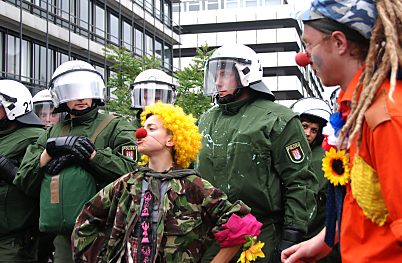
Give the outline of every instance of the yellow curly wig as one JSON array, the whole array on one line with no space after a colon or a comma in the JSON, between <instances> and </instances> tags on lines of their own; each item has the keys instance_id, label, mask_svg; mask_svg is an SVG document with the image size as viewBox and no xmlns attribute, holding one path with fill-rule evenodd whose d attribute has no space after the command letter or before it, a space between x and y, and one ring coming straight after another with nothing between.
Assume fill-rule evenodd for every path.
<instances>
[{"instance_id":1,"label":"yellow curly wig","mask_svg":"<svg viewBox=\"0 0 402 263\"><path fill-rule=\"evenodd\" d=\"M151 106L147 106L141 114L141 125L144 125L147 118L152 115L158 116L163 124L164 128L168 129L173 134L174 150L174 159L175 163L183 168L187 168L193 160L194 161L201 147L201 136L195 123L196 119L191 115L186 114L181 107L159 102ZM145 163L148 163L148 156L144 155L142 158Z\"/></svg>"}]
</instances>

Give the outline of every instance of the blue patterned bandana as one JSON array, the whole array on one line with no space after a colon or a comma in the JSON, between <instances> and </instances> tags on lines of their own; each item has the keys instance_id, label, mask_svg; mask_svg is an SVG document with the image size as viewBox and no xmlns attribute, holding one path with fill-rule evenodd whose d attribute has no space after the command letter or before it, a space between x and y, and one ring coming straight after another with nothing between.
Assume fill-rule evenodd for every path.
<instances>
[{"instance_id":1,"label":"blue patterned bandana","mask_svg":"<svg viewBox=\"0 0 402 263\"><path fill-rule=\"evenodd\" d=\"M377 12L375 2L374 0L314 0L311 4L310 9L301 14L297 19L304 21L310 21L324 18L328 18L346 26L360 33L364 38L369 39L377 16Z\"/></svg>"}]
</instances>

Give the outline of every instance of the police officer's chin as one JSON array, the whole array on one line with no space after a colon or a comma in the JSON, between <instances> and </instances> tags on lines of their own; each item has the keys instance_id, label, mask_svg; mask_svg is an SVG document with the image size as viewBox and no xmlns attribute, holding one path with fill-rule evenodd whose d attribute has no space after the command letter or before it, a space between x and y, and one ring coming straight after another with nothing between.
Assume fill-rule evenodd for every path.
<instances>
[{"instance_id":1,"label":"police officer's chin","mask_svg":"<svg viewBox=\"0 0 402 263\"><path fill-rule=\"evenodd\" d=\"M238 87L233 94L228 94L224 96L219 96L219 92L216 96L216 100L218 103L219 104L227 104L232 102L237 101L241 93L242 88Z\"/></svg>"}]
</instances>

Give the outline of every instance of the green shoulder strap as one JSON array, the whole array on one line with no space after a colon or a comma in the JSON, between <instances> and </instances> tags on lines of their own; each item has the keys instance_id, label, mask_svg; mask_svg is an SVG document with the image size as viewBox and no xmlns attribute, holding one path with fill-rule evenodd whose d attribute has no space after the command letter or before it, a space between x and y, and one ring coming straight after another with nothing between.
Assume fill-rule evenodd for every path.
<instances>
[{"instance_id":1,"label":"green shoulder strap","mask_svg":"<svg viewBox=\"0 0 402 263\"><path fill-rule=\"evenodd\" d=\"M98 126L90 138L90 139L94 144L95 142L97 137L108 125L113 119L117 118L117 116L113 115L107 115Z\"/></svg>"},{"instance_id":2,"label":"green shoulder strap","mask_svg":"<svg viewBox=\"0 0 402 263\"><path fill-rule=\"evenodd\" d=\"M97 137L107 126L113 119L117 118L117 116L113 115L107 115L101 122L96 129L90 138L90 139L94 144L95 142ZM67 136L69 128L68 125L64 125L62 128L60 135L61 136Z\"/></svg>"}]
</instances>

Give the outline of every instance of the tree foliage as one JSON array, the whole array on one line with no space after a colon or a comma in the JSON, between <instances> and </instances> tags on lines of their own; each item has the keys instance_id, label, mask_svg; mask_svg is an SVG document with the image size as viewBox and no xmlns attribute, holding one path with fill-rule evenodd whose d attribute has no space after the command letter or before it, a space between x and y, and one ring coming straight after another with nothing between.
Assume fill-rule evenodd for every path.
<instances>
[{"instance_id":1,"label":"tree foliage","mask_svg":"<svg viewBox=\"0 0 402 263\"><path fill-rule=\"evenodd\" d=\"M138 74L147 69L155 68L161 70L160 61L154 57L137 57L131 52L123 48L121 49L114 46L109 46L105 48L106 59L111 63L110 69L113 71L107 83L107 87L111 90L111 98L107 98L105 110L109 112L113 112L127 116L134 119L137 111L130 110L131 101L130 100L130 84L133 83ZM197 118L211 106L211 98L203 95L204 67L206 62L213 52L208 50L208 46L204 45L196 49L196 55L193 59L191 64L182 70L175 72L174 77L178 79L179 86L177 89L177 97L176 104L182 107L186 113L191 114Z\"/></svg>"},{"instance_id":2,"label":"tree foliage","mask_svg":"<svg viewBox=\"0 0 402 263\"><path fill-rule=\"evenodd\" d=\"M133 83L138 74L147 69L155 68L156 69L161 69L160 60L154 57L149 57L145 56L141 57L137 57L131 52L123 48L119 48L114 46L106 46L105 51L106 59L112 63L110 67L112 72L106 86L111 90L111 98L107 98L105 110L109 112L113 112L134 118L136 114L136 111L130 109L131 102L130 99L130 84Z\"/></svg>"},{"instance_id":3,"label":"tree foliage","mask_svg":"<svg viewBox=\"0 0 402 263\"><path fill-rule=\"evenodd\" d=\"M203 95L204 69L206 63L209 58L212 54L214 50L210 50L206 44L196 49L196 54L192 61L190 65L186 67L182 70L176 72L173 76L177 78L179 85L177 92L178 97L176 103L176 104L182 107L186 113L190 113L198 119L201 114L211 107L211 98Z\"/></svg>"}]
</instances>

